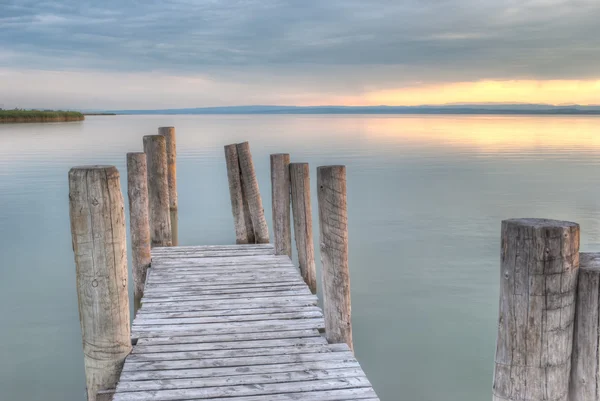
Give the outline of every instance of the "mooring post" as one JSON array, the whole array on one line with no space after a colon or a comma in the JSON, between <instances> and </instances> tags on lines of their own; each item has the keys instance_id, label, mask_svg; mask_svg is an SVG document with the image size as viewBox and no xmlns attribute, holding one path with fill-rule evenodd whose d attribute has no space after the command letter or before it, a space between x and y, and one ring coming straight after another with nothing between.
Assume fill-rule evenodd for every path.
<instances>
[{"instance_id":1,"label":"mooring post","mask_svg":"<svg viewBox=\"0 0 600 401\"><path fill-rule=\"evenodd\" d=\"M173 246L178 246L178 195L177 190L176 161L177 157L176 142L176 133L174 127L158 127L158 134L164 136L166 140L167 164L167 176L169 192L169 200L170 220L172 235L172 242Z\"/></svg>"},{"instance_id":2,"label":"mooring post","mask_svg":"<svg viewBox=\"0 0 600 401\"><path fill-rule=\"evenodd\" d=\"M514 219L502 221L501 248L501 277L498 333L493 386L493 401L517 401L568 400L577 278L579 267L579 227L576 223L542 219Z\"/></svg>"},{"instance_id":3,"label":"mooring post","mask_svg":"<svg viewBox=\"0 0 600 401\"><path fill-rule=\"evenodd\" d=\"M289 169L290 161L290 154L271 154L270 157L272 200L272 216L273 224L275 253L278 255L286 255L292 258L291 231L290 202L290 173Z\"/></svg>"},{"instance_id":4,"label":"mooring post","mask_svg":"<svg viewBox=\"0 0 600 401\"><path fill-rule=\"evenodd\" d=\"M124 361L131 350L126 238L124 203L121 191L118 170L113 166L84 166L71 169L69 173L69 202L72 242L75 257L79 311L82 334L88 401L96 401L98 391L112 389L117 384Z\"/></svg>"},{"instance_id":5,"label":"mooring post","mask_svg":"<svg viewBox=\"0 0 600 401\"><path fill-rule=\"evenodd\" d=\"M227 172L228 178L230 197L236 235L236 244L251 244L255 243L254 233L246 196L244 194L242 186L241 175L236 144L233 144L224 146Z\"/></svg>"},{"instance_id":6,"label":"mooring post","mask_svg":"<svg viewBox=\"0 0 600 401\"><path fill-rule=\"evenodd\" d=\"M310 173L308 163L291 163L289 166L290 171L291 193L292 209L293 215L295 239L298 256L300 272L305 282L309 287L314 295L317 290L315 261L314 256L314 249L312 219L311 197L310 192Z\"/></svg>"},{"instance_id":7,"label":"mooring post","mask_svg":"<svg viewBox=\"0 0 600 401\"><path fill-rule=\"evenodd\" d=\"M257 179L248 142L244 142L237 145L238 158L241 172L243 192L247 200L249 211L255 237L255 243L269 243L269 239L268 226L266 221Z\"/></svg>"},{"instance_id":8,"label":"mooring post","mask_svg":"<svg viewBox=\"0 0 600 401\"><path fill-rule=\"evenodd\" d=\"M317 168L317 177L321 259L324 302L324 310L326 337L330 343L346 343L353 350L352 333L349 266L348 265L348 235L347 212L346 175L346 166L323 166Z\"/></svg>"},{"instance_id":9,"label":"mooring post","mask_svg":"<svg viewBox=\"0 0 600 401\"><path fill-rule=\"evenodd\" d=\"M167 164L166 141L165 137L159 135L143 136L143 145L147 160L147 172L149 215L151 242L151 247L161 247L172 246L172 236L170 219L168 181Z\"/></svg>"},{"instance_id":10,"label":"mooring post","mask_svg":"<svg viewBox=\"0 0 600 401\"><path fill-rule=\"evenodd\" d=\"M600 401L600 326L599 321L600 271L600 253L580 253L580 264L577 293L574 330L569 397L569 401Z\"/></svg>"},{"instance_id":11,"label":"mooring post","mask_svg":"<svg viewBox=\"0 0 600 401\"><path fill-rule=\"evenodd\" d=\"M140 301L143 295L147 272L151 262L151 255L149 219L148 193L147 182L147 166L145 153L139 152L134 153L127 153L128 200L129 204L132 258L134 289L134 315L140 307Z\"/></svg>"}]
</instances>

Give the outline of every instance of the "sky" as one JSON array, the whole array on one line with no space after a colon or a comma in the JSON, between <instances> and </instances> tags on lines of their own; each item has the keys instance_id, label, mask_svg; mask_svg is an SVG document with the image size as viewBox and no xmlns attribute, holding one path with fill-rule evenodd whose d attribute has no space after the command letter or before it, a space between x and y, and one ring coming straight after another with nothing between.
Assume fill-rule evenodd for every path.
<instances>
[{"instance_id":1,"label":"sky","mask_svg":"<svg viewBox=\"0 0 600 401\"><path fill-rule=\"evenodd\" d=\"M567 104L600 104L600 0L135 0L49 0L0 0L0 107L8 108L147 109L261 104L284 105L408 105L492 102Z\"/></svg>"}]
</instances>

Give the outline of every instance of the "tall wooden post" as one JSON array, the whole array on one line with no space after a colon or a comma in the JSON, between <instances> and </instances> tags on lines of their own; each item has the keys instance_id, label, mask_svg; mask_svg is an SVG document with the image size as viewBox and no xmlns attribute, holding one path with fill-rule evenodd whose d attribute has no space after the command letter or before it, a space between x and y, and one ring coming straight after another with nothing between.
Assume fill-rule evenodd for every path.
<instances>
[{"instance_id":1,"label":"tall wooden post","mask_svg":"<svg viewBox=\"0 0 600 401\"><path fill-rule=\"evenodd\" d=\"M140 308L140 301L143 295L147 271L151 263L151 255L148 199L147 176L147 166L145 153L139 152L135 153L127 153L128 198L129 202L131 240L134 289L134 313Z\"/></svg>"},{"instance_id":2,"label":"tall wooden post","mask_svg":"<svg viewBox=\"0 0 600 401\"><path fill-rule=\"evenodd\" d=\"M159 135L143 136L144 154L145 152L147 160L147 171L149 214L151 241L151 247L159 247L172 246L172 236L170 218L169 201L167 163L166 142L165 137Z\"/></svg>"},{"instance_id":3,"label":"tall wooden post","mask_svg":"<svg viewBox=\"0 0 600 401\"><path fill-rule=\"evenodd\" d=\"M573 341L572 361L570 382L569 401L600 401L600 331L599 312L600 306L599 302L600 292L600 253L580 253L580 265L578 283Z\"/></svg>"},{"instance_id":4,"label":"tall wooden post","mask_svg":"<svg viewBox=\"0 0 600 401\"><path fill-rule=\"evenodd\" d=\"M493 386L493 401L542 401L548 400L567 401L571 361L576 288L579 265L579 225L569 222L540 219L514 219L502 221L501 262L501 282L498 333Z\"/></svg>"},{"instance_id":5,"label":"tall wooden post","mask_svg":"<svg viewBox=\"0 0 600 401\"><path fill-rule=\"evenodd\" d=\"M346 343L353 350L351 317L350 282L348 259L348 233L347 216L346 171L345 166L324 166L317 169L318 204L319 210L320 242L324 304L324 310L326 337L330 343Z\"/></svg>"},{"instance_id":6,"label":"tall wooden post","mask_svg":"<svg viewBox=\"0 0 600 401\"><path fill-rule=\"evenodd\" d=\"M268 226L265 218L263 206L258 184L248 142L244 142L237 145L238 158L241 172L242 183L244 195L247 200L249 212L253 227L256 243L269 243L269 239Z\"/></svg>"},{"instance_id":7,"label":"tall wooden post","mask_svg":"<svg viewBox=\"0 0 600 401\"><path fill-rule=\"evenodd\" d=\"M224 146L231 204L236 234L236 244L251 244L255 243L255 239L249 210L247 200L243 192L239 162L238 157L237 146L234 144Z\"/></svg>"},{"instance_id":8,"label":"tall wooden post","mask_svg":"<svg viewBox=\"0 0 600 401\"><path fill-rule=\"evenodd\" d=\"M290 163L291 196L295 238L298 255L300 271L304 280L311 290L314 295L317 290L315 260L314 257L314 249L312 219L311 197L310 192L310 173L308 163Z\"/></svg>"},{"instance_id":9,"label":"tall wooden post","mask_svg":"<svg viewBox=\"0 0 600 401\"><path fill-rule=\"evenodd\" d=\"M85 166L71 169L69 173L69 202L72 242L76 265L79 311L82 333L88 400L96 401L97 391L114 388L118 380L125 359L131 350L126 239L124 203L120 187L118 170L112 166Z\"/></svg>"},{"instance_id":10,"label":"tall wooden post","mask_svg":"<svg viewBox=\"0 0 600 401\"><path fill-rule=\"evenodd\" d=\"M177 187L176 164L177 155L176 144L176 135L174 127L158 127L158 134L164 136L166 140L167 164L167 176L169 192L169 201L170 219L172 235L172 242L173 246L178 246L178 198Z\"/></svg>"},{"instance_id":11,"label":"tall wooden post","mask_svg":"<svg viewBox=\"0 0 600 401\"><path fill-rule=\"evenodd\" d=\"M290 158L290 154L270 154L271 177L272 199L272 212L275 253L278 255L287 255L291 258L292 254L291 237L290 198L290 174L289 170Z\"/></svg>"}]
</instances>

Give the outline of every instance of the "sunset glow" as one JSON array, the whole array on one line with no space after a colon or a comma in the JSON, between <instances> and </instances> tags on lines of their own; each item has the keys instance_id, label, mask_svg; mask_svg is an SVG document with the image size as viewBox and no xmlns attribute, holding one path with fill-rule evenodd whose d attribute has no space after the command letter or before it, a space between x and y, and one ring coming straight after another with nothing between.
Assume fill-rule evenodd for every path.
<instances>
[{"instance_id":1,"label":"sunset glow","mask_svg":"<svg viewBox=\"0 0 600 401\"><path fill-rule=\"evenodd\" d=\"M569 104L578 104L583 105L600 104L600 80L521 80L499 81L486 80L487 81L416 85L402 88L376 91L367 93L364 98L364 103L370 105L412 105L462 103L538 103L558 105Z\"/></svg>"}]
</instances>

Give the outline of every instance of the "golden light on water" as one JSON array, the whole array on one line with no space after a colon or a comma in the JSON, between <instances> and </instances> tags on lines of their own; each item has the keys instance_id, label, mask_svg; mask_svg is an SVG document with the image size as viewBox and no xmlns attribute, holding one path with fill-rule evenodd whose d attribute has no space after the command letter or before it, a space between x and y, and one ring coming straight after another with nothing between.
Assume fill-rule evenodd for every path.
<instances>
[{"instance_id":1,"label":"golden light on water","mask_svg":"<svg viewBox=\"0 0 600 401\"><path fill-rule=\"evenodd\" d=\"M458 147L483 152L510 152L543 149L554 151L580 151L600 152L600 116L444 116L398 116L366 119L364 128L370 140L383 141L397 145L447 146Z\"/></svg>"},{"instance_id":2,"label":"golden light on water","mask_svg":"<svg viewBox=\"0 0 600 401\"><path fill-rule=\"evenodd\" d=\"M407 87L368 92L363 96L363 103L371 105L414 105L460 103L484 103L488 102L509 103L538 103L559 105L564 104L579 104L583 105L600 104L600 80L517 80L501 81L487 80L474 82L459 82L439 84L417 84Z\"/></svg>"}]
</instances>

